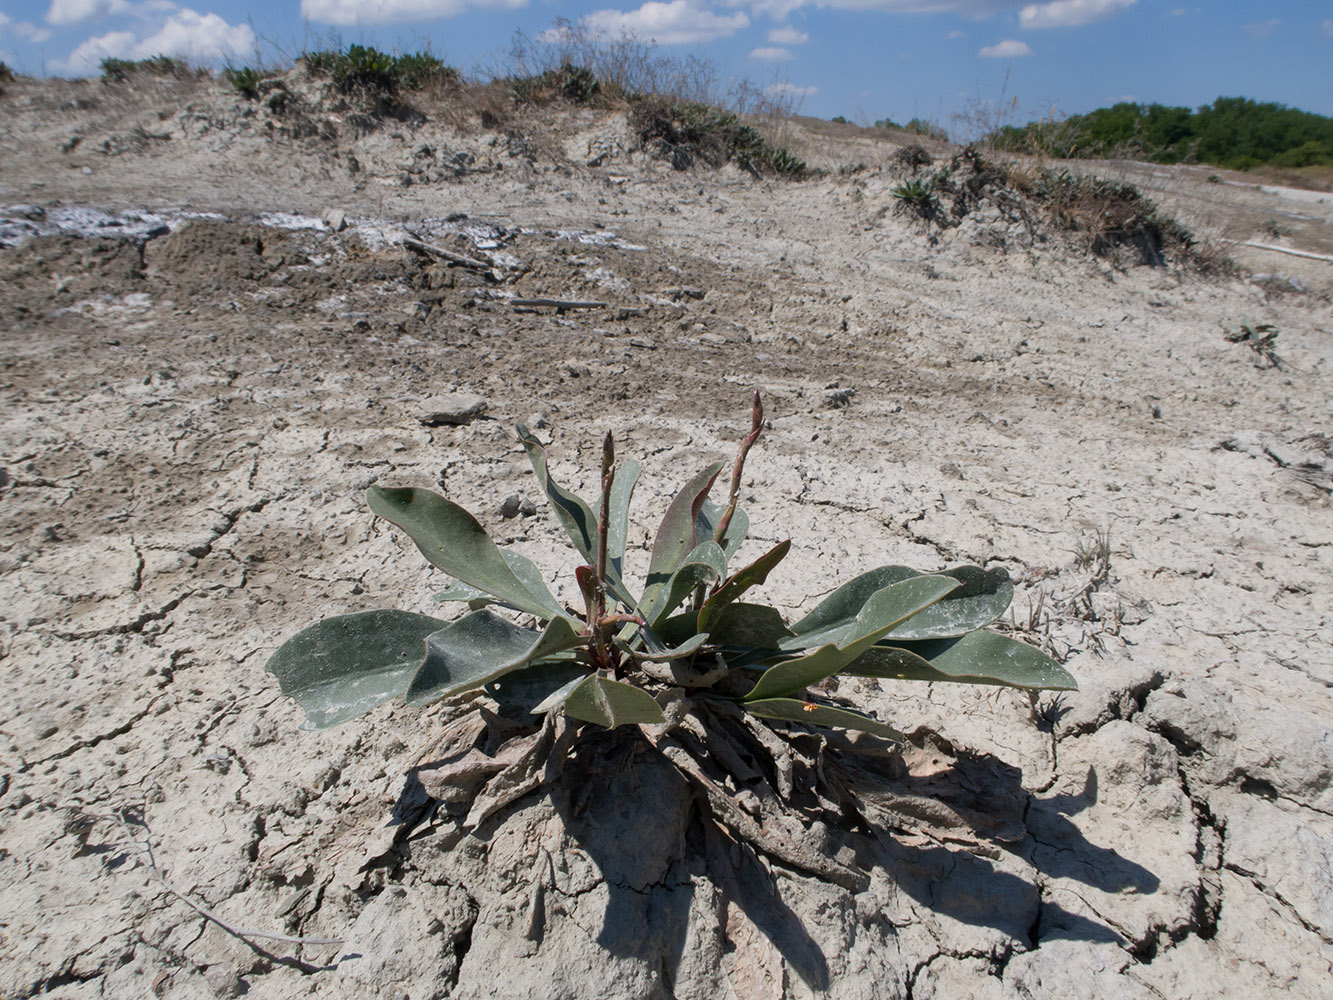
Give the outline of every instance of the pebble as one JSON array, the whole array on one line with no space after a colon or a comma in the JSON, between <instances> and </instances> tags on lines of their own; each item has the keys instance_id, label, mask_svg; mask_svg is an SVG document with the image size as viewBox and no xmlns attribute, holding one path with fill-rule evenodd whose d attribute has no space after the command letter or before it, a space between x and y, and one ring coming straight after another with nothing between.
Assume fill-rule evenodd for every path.
<instances>
[{"instance_id":1,"label":"pebble","mask_svg":"<svg viewBox=\"0 0 1333 1000\"><path fill-rule=\"evenodd\" d=\"M500 513L506 520L517 516L521 513L521 497L516 494L512 494L504 498L500 506Z\"/></svg>"}]
</instances>

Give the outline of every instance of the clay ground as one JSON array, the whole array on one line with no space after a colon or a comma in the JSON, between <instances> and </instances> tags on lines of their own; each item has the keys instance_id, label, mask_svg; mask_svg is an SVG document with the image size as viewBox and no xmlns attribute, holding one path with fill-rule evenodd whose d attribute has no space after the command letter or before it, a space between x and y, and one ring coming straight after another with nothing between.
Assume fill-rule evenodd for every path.
<instances>
[{"instance_id":1,"label":"clay ground","mask_svg":"<svg viewBox=\"0 0 1333 1000\"><path fill-rule=\"evenodd\" d=\"M331 111L311 135L210 83L143 85L17 81L0 99L0 397L0 657L9 685L0 716L0 997L481 996L1214 997L1333 996L1333 654L1331 264L1273 257L1249 267L1299 277L1299 284L1092 258L1076 236L1033 237L994 212L939 231L895 211L894 141L857 132L788 136L827 175L802 182L760 181L733 167L678 172L634 149L623 116L609 112L537 112L491 131L434 117L357 136ZM387 846L385 822L448 710L385 709L331 731L311 732L262 666L282 639L321 616L387 606L426 611L444 580L362 502L371 482L443 487L505 543L533 557L571 601L571 556L512 436L516 420L549 434L558 475L587 491L601 436L613 429L622 455L642 459L636 560L669 494L702 465L731 455L758 386L771 420L744 491L756 553L789 536L794 549L765 592L793 613L871 565L1003 564L1019 584L1011 630L1064 655L1081 691L1058 698L992 689L845 682L841 691L927 746L984 756L1012 776L1010 838L902 827L884 838L870 891L837 899L775 862L764 867L801 929L758 925L709 888L689 858L633 888L645 900L691 889L683 930L609 952L614 884L540 801L522 801L474 836ZM1214 184L1176 171L1166 197L1207 199L1209 214L1183 222L1264 243L1265 194ZM483 396L487 411L462 427L422 425L432 399L455 391ZM1273 324L1281 367L1222 335L1242 322ZM485 272L404 249L404 233L494 265ZM181 899L182 894L236 928L345 942L306 944L231 935ZM511 296L600 300L598 309L519 311ZM1309 228L1325 233L1333 207L1283 201ZM616 837L651 839L652 813L625 816ZM537 513L505 520L498 509L511 493L536 503ZM540 906L547 937L519 932ZM328 208L346 213L341 232L317 221Z\"/></svg>"}]
</instances>

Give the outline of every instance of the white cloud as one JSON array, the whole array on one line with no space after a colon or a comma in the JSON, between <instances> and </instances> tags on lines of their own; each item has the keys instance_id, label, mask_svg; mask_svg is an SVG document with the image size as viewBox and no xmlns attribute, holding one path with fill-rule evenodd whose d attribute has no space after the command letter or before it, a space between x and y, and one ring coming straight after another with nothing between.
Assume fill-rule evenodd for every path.
<instances>
[{"instance_id":1,"label":"white cloud","mask_svg":"<svg viewBox=\"0 0 1333 1000\"><path fill-rule=\"evenodd\" d=\"M114 31L85 40L71 52L70 56L63 60L57 59L51 61L51 68L57 72L78 75L87 75L95 72L104 58L126 58L137 41L135 34L128 31Z\"/></svg>"},{"instance_id":2,"label":"white cloud","mask_svg":"<svg viewBox=\"0 0 1333 1000\"><path fill-rule=\"evenodd\" d=\"M1021 26L1026 29L1037 29L1079 26L1110 17L1135 5L1136 0L1053 0L1053 2L1030 4L1022 8L1019 16Z\"/></svg>"},{"instance_id":3,"label":"white cloud","mask_svg":"<svg viewBox=\"0 0 1333 1000\"><path fill-rule=\"evenodd\" d=\"M327 24L349 26L403 22L420 22L454 17L470 7L489 9L516 9L527 5L527 0L301 0L301 13L305 18Z\"/></svg>"},{"instance_id":4,"label":"white cloud","mask_svg":"<svg viewBox=\"0 0 1333 1000\"><path fill-rule=\"evenodd\" d=\"M966 33L960 30L955 29L947 33L946 39L951 40L958 40L966 37Z\"/></svg>"},{"instance_id":5,"label":"white cloud","mask_svg":"<svg viewBox=\"0 0 1333 1000\"><path fill-rule=\"evenodd\" d=\"M1256 38L1267 37L1273 33L1275 29L1281 25L1281 20L1277 18L1271 18L1260 22L1245 25L1243 29L1245 32Z\"/></svg>"},{"instance_id":6,"label":"white cloud","mask_svg":"<svg viewBox=\"0 0 1333 1000\"><path fill-rule=\"evenodd\" d=\"M85 74L95 71L104 58L142 59L157 55L177 57L196 64L210 63L224 58L248 54L254 50L256 39L251 28L245 24L231 25L215 13L201 14L189 9L181 9L170 15L156 32L142 38L130 31L113 31L84 40L65 60L53 60L51 65L58 73Z\"/></svg>"},{"instance_id":7,"label":"white cloud","mask_svg":"<svg viewBox=\"0 0 1333 1000\"><path fill-rule=\"evenodd\" d=\"M1012 0L818 0L819 5L849 10L871 10L892 13L921 13L925 14L954 13L969 17L983 17L1014 7ZM758 10L760 3L752 4L753 9ZM793 9L800 5L792 4Z\"/></svg>"},{"instance_id":8,"label":"white cloud","mask_svg":"<svg viewBox=\"0 0 1333 1000\"><path fill-rule=\"evenodd\" d=\"M1322 22L1321 28L1322 32L1325 36L1333 37L1333 19L1327 19Z\"/></svg>"},{"instance_id":9,"label":"white cloud","mask_svg":"<svg viewBox=\"0 0 1333 1000\"><path fill-rule=\"evenodd\" d=\"M58 25L71 25L98 18L124 13L130 10L130 4L125 0L53 0L45 18L48 23Z\"/></svg>"},{"instance_id":10,"label":"white cloud","mask_svg":"<svg viewBox=\"0 0 1333 1000\"><path fill-rule=\"evenodd\" d=\"M768 41L776 45L792 45L803 44L809 40L808 33L800 31L788 25L770 30L767 36Z\"/></svg>"},{"instance_id":11,"label":"white cloud","mask_svg":"<svg viewBox=\"0 0 1333 1000\"><path fill-rule=\"evenodd\" d=\"M725 0L725 7L744 7L749 9L752 14L756 16L766 15L776 21L785 20L791 12L809 4L812 0Z\"/></svg>"},{"instance_id":12,"label":"white cloud","mask_svg":"<svg viewBox=\"0 0 1333 1000\"><path fill-rule=\"evenodd\" d=\"M766 93L772 96L786 96L802 98L816 94L820 89L816 86L801 87L787 82L771 84L766 89Z\"/></svg>"},{"instance_id":13,"label":"white cloud","mask_svg":"<svg viewBox=\"0 0 1333 1000\"><path fill-rule=\"evenodd\" d=\"M1015 58L1031 55L1032 51L1026 43L1014 40L1004 40L994 45L980 48L978 55L987 58Z\"/></svg>"},{"instance_id":14,"label":"white cloud","mask_svg":"<svg viewBox=\"0 0 1333 1000\"><path fill-rule=\"evenodd\" d=\"M247 53L255 48L256 37L248 24L230 25L216 13L201 14L189 9L181 9L170 16L159 31L139 42L135 47L133 58L143 58L158 54L180 57L196 63L204 63L231 56Z\"/></svg>"},{"instance_id":15,"label":"white cloud","mask_svg":"<svg viewBox=\"0 0 1333 1000\"><path fill-rule=\"evenodd\" d=\"M794 57L792 52L788 49L780 47L760 47L750 50L749 57L753 59L768 61L780 61L789 60Z\"/></svg>"},{"instance_id":16,"label":"white cloud","mask_svg":"<svg viewBox=\"0 0 1333 1000\"><path fill-rule=\"evenodd\" d=\"M582 22L596 31L615 38L627 35L662 44L698 44L729 36L749 26L750 20L744 12L723 16L698 6L688 0L672 0L666 3L652 0L634 11L601 10L585 16Z\"/></svg>"},{"instance_id":17,"label":"white cloud","mask_svg":"<svg viewBox=\"0 0 1333 1000\"><path fill-rule=\"evenodd\" d=\"M10 33L17 37L26 39L33 43L40 43L46 41L51 35L51 31L37 26L27 21L21 21L15 22L2 12L0 12L0 34L7 28ZM11 55L0 61L7 61L13 58Z\"/></svg>"}]
</instances>

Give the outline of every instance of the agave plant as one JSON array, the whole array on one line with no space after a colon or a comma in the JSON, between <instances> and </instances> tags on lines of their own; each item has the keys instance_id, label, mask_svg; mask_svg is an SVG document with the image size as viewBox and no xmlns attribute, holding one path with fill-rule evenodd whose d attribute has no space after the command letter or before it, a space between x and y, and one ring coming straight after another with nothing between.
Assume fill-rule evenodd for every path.
<instances>
[{"instance_id":1,"label":"agave plant","mask_svg":"<svg viewBox=\"0 0 1333 1000\"><path fill-rule=\"evenodd\" d=\"M308 728L331 727L398 696L417 706L480 688L510 710L607 726L666 723L663 707L682 700L726 714L863 731L899 740L896 730L827 694L810 693L832 675L990 684L1032 689L1073 689L1074 678L1045 654L1016 640L983 629L1007 610L1014 591L1005 570L965 566L934 574L891 565L865 572L835 590L807 615L790 623L773 607L743 600L791 550L786 540L737 570L729 567L747 535L749 521L738 502L745 459L763 430L763 404L754 393L751 430L738 447L724 504L708 499L723 463L712 464L689 480L670 503L657 531L643 585L633 589L624 571L629 506L640 468L635 461L616 464L611 434L603 442L598 509L556 483L543 445L521 424L517 433L544 492L583 563L574 572L584 607L566 607L553 594L530 559L497 547L471 513L438 494L419 488L369 488L369 508L407 533L428 561L456 581L436 599L464 602L470 610L452 622L401 610L378 610L326 619L287 640L267 663L285 691L306 709Z\"/></svg>"}]
</instances>

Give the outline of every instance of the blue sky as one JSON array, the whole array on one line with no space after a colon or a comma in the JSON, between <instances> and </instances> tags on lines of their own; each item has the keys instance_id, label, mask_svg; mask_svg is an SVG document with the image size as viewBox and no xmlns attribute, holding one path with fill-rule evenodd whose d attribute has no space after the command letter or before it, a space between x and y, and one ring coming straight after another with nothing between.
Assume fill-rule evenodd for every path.
<instances>
[{"instance_id":1,"label":"blue sky","mask_svg":"<svg viewBox=\"0 0 1333 1000\"><path fill-rule=\"evenodd\" d=\"M1333 116L1333 2L1266 3L1234 0L1182 5L1180 0L1054 0L1032 3L979 0L597 0L558 4L544 0L75 0L0 0L0 58L21 73L95 76L101 58L175 54L199 64L254 64L256 48L271 60L340 40L405 51L425 48L465 71L476 72L504 56L517 29L535 37L562 17L616 37L625 31L655 42L666 56L698 55L714 62L723 80L744 77L764 87L786 88L806 114L863 121L923 117L956 131L964 127L957 116L986 112L1022 122L1052 110L1074 114L1122 100L1196 106L1221 95L1252 97Z\"/></svg>"}]
</instances>

